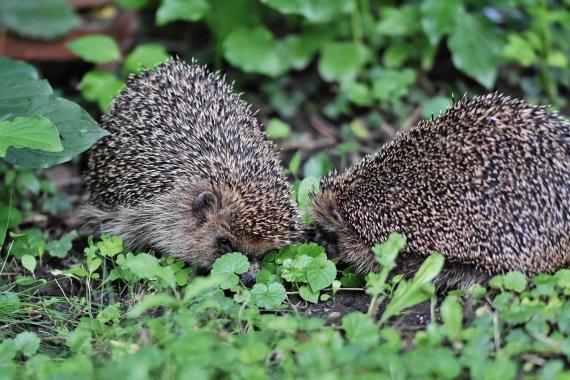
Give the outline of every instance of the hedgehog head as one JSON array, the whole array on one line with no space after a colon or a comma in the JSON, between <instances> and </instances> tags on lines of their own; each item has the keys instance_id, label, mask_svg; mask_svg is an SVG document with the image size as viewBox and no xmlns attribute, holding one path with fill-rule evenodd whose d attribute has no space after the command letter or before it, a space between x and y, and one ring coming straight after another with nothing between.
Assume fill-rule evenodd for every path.
<instances>
[{"instance_id":1,"label":"hedgehog head","mask_svg":"<svg viewBox=\"0 0 570 380\"><path fill-rule=\"evenodd\" d=\"M210 185L186 188L187 194L185 205L187 218L182 222L185 238L176 240L185 242L186 247L179 247L174 250L180 258L206 268L211 266L214 261L222 255L229 252L241 252L253 262L257 261L268 251L279 248L296 240L300 233L300 226L296 209L289 197L284 197L278 192L271 192L275 184L256 183L251 189L240 189L228 186Z\"/></svg>"}]
</instances>

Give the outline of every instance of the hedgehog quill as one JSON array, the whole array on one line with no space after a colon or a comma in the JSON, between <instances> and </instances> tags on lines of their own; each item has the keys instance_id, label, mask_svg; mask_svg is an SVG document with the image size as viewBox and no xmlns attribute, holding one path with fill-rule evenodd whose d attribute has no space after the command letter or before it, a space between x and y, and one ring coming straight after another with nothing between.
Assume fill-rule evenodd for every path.
<instances>
[{"instance_id":1,"label":"hedgehog quill","mask_svg":"<svg viewBox=\"0 0 570 380\"><path fill-rule=\"evenodd\" d=\"M125 88L114 101L102 124L111 134L100 141L90 152L85 177L91 204L83 209L83 215L86 220L101 226L104 232L120 236L130 248L151 248L208 269L221 254L238 251L256 260L267 251L287 244L298 238L300 229L298 211L290 196L290 187L284 176L275 145L266 136L249 106L232 92L232 87L219 75L211 73L194 62L190 64L174 59L155 68L130 77Z\"/></svg>"},{"instance_id":2,"label":"hedgehog quill","mask_svg":"<svg viewBox=\"0 0 570 380\"><path fill-rule=\"evenodd\" d=\"M457 288L484 281L491 275L513 270L518 270L530 275L542 272L551 272L570 265L570 130L567 121L543 107L530 105L521 100L495 93L470 99L465 97L436 119L421 123L416 127L399 135L378 153L365 159L340 175L333 173L321 181L321 194L313 198L313 212L318 240L334 255L353 265L362 273L378 270L377 265L371 250L372 245L386 240L390 232L402 233L409 239L399 258L397 271L407 275L414 274L425 257L434 252L440 252L446 257L446 264L436 283L440 288Z\"/></svg>"}]
</instances>

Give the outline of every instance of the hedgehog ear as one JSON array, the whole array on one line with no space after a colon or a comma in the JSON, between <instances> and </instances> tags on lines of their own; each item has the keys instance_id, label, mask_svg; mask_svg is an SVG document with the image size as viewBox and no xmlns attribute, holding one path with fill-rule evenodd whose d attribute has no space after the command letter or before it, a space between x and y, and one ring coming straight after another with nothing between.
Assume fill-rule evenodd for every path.
<instances>
[{"instance_id":1,"label":"hedgehog ear","mask_svg":"<svg viewBox=\"0 0 570 380\"><path fill-rule=\"evenodd\" d=\"M202 191L194 200L192 206L192 211L195 217L202 223L205 221L207 212L216 208L218 203L218 199L216 195L211 191Z\"/></svg>"}]
</instances>

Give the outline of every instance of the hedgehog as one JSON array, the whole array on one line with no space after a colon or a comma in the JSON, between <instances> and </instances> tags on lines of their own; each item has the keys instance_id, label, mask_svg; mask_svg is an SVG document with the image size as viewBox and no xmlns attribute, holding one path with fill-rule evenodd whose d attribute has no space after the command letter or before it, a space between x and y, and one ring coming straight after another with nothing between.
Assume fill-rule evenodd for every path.
<instances>
[{"instance_id":1,"label":"hedgehog","mask_svg":"<svg viewBox=\"0 0 570 380\"><path fill-rule=\"evenodd\" d=\"M367 157L341 174L334 172L320 180L321 193L313 196L313 213L317 240L324 245L329 253L352 265L362 274L379 269L370 247L386 240L391 231L407 236L407 242L397 261L396 273L412 276L427 256L434 252L443 253L446 263L435 283L439 289L459 288L486 281L490 276L511 271L520 271L528 275L553 271L570 265L570 132L568 122L545 107L530 105L524 101L497 93L470 98L464 97L435 119L420 122L416 127L400 133L377 153Z\"/></svg>"},{"instance_id":2,"label":"hedgehog","mask_svg":"<svg viewBox=\"0 0 570 380\"><path fill-rule=\"evenodd\" d=\"M103 232L120 236L130 249L150 249L176 257L199 267L210 268L215 260L224 253L238 251L255 262L266 252L290 243L300 236L300 224L298 211L291 197L290 187L284 175L275 144L268 139L250 106L232 92L233 88L218 74L210 72L194 60L189 64L175 58L154 68L129 77L125 86L102 119L102 125L111 134L99 141L90 152L84 177L89 196L88 204L81 213L86 222L99 224Z\"/></svg>"}]
</instances>

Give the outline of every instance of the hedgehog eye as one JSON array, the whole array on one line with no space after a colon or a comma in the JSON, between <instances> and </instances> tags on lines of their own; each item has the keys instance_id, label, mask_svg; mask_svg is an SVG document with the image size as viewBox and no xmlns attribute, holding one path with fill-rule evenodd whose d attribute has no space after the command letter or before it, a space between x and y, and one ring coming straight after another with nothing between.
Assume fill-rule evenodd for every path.
<instances>
[{"instance_id":1,"label":"hedgehog eye","mask_svg":"<svg viewBox=\"0 0 570 380\"><path fill-rule=\"evenodd\" d=\"M227 253L232 252L235 250L230 240L226 237L218 237L216 241L217 248L220 254L224 254Z\"/></svg>"}]
</instances>

